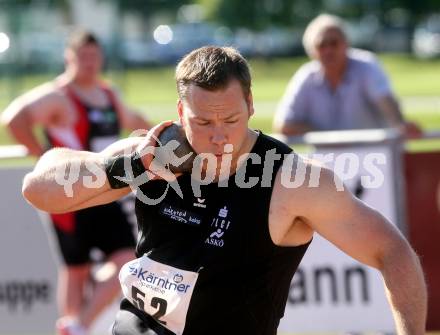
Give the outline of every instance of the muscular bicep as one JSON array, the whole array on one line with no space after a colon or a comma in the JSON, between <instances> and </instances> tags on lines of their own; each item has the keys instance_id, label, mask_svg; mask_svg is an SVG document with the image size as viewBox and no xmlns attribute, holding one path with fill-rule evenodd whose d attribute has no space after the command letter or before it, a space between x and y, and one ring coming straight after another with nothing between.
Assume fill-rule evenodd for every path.
<instances>
[{"instance_id":1,"label":"muscular bicep","mask_svg":"<svg viewBox=\"0 0 440 335\"><path fill-rule=\"evenodd\" d=\"M105 164L109 158L122 153L130 153L139 139L132 138L119 141L113 144L106 149L99 153L61 148L52 149L43 155L37 163L33 171L26 175L23 182L22 192L25 198L35 207L48 212L59 213L71 211L78 209L111 202L130 192L130 186L123 189L111 189L105 173Z\"/></svg>"},{"instance_id":2,"label":"muscular bicep","mask_svg":"<svg viewBox=\"0 0 440 335\"><path fill-rule=\"evenodd\" d=\"M80 203L78 203L71 207L62 211L63 212L69 211L74 211L82 209L110 203L115 201L127 195L132 191L130 187L126 187L121 189L111 189L103 193L97 195Z\"/></svg>"},{"instance_id":3,"label":"muscular bicep","mask_svg":"<svg viewBox=\"0 0 440 335\"><path fill-rule=\"evenodd\" d=\"M94 195L90 198L74 204L68 211L72 211L95 206L109 203L117 200L131 192L132 190L129 186L121 189L108 189L104 192ZM116 142L110 145L102 151L101 151L100 155L106 157L110 157L122 154L131 154L138 145L143 138L137 137L132 138L127 138Z\"/></svg>"},{"instance_id":4,"label":"muscular bicep","mask_svg":"<svg viewBox=\"0 0 440 335\"><path fill-rule=\"evenodd\" d=\"M346 188L343 190L337 190L336 186L329 179L334 175L327 172L327 177L322 181L323 185L311 192L314 199L313 205L314 209L308 206L305 214L308 224L318 233L347 254L361 262L379 269L382 256L388 248L392 247L396 241L401 240L402 237L395 227L377 211L370 207L350 193Z\"/></svg>"},{"instance_id":5,"label":"muscular bicep","mask_svg":"<svg viewBox=\"0 0 440 335\"><path fill-rule=\"evenodd\" d=\"M72 211L95 206L109 203L117 200L131 192L132 190L129 186L121 189L109 189L102 193L96 195L86 200L76 204L68 209ZM100 152L100 155L107 157L110 157L123 154L131 154L143 139L140 137L130 137L118 141L110 145Z\"/></svg>"}]
</instances>

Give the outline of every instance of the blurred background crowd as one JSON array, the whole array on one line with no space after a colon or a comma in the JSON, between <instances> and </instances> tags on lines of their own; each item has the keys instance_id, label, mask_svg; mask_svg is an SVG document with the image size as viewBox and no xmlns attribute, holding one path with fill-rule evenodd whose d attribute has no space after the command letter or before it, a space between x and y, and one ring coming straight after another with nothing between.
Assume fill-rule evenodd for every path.
<instances>
[{"instance_id":1,"label":"blurred background crowd","mask_svg":"<svg viewBox=\"0 0 440 335\"><path fill-rule=\"evenodd\" d=\"M153 0L23 0L15 1L1 0L0 36L1 66L23 64L26 70L56 70L63 65L59 56L63 49L65 38L71 26L82 26L92 29L105 45L109 62L121 66L132 66L173 63L188 51L205 44L235 45L245 56L271 57L299 55L303 53L301 38L305 25L320 12L330 12L345 18L348 32L352 45L380 52L410 52L421 58L440 56L440 41L438 36L440 32L439 3L434 0L413 1L405 0L255 0L177 0L173 1Z\"/></svg>"}]
</instances>

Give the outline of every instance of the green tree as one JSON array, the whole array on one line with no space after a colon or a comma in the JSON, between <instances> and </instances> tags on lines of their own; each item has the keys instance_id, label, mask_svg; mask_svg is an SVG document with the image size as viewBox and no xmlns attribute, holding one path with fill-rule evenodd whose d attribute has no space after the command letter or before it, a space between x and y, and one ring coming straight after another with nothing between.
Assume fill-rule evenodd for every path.
<instances>
[{"instance_id":1,"label":"green tree","mask_svg":"<svg viewBox=\"0 0 440 335\"><path fill-rule=\"evenodd\" d=\"M263 29L268 26L272 25L281 26L289 26L302 25L312 18L322 7L323 0L222 0L196 0L196 2L204 7L210 19L228 26L232 28L243 27L254 29Z\"/></svg>"},{"instance_id":2,"label":"green tree","mask_svg":"<svg viewBox=\"0 0 440 335\"><path fill-rule=\"evenodd\" d=\"M179 8L183 5L194 2L190 0L141 0L112 0L117 3L120 10L123 11L133 11L142 14L146 18L152 17L158 13L165 12L172 13L176 13ZM107 1L103 0L101 1Z\"/></svg>"}]
</instances>

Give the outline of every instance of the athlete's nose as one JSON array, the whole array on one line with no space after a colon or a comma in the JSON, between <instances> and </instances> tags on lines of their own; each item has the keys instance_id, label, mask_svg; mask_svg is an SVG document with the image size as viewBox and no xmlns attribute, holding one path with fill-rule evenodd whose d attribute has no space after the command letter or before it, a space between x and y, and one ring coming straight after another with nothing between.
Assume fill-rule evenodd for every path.
<instances>
[{"instance_id":1,"label":"athlete's nose","mask_svg":"<svg viewBox=\"0 0 440 335\"><path fill-rule=\"evenodd\" d=\"M215 126L212 133L211 142L216 145L221 146L227 143L227 137L223 128L224 127L219 126Z\"/></svg>"}]
</instances>

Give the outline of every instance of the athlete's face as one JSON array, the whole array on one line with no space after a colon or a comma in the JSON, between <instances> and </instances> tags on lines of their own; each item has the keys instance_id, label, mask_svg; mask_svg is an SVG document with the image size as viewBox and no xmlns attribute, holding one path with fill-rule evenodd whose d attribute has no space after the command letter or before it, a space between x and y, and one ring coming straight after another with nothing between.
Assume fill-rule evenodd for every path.
<instances>
[{"instance_id":1,"label":"athlete's face","mask_svg":"<svg viewBox=\"0 0 440 335\"><path fill-rule=\"evenodd\" d=\"M232 150L233 163L237 159L243 149L243 146L248 137L248 120L254 111L253 106L252 95L245 97L240 83L236 80L231 80L227 86L223 89L212 91L207 90L192 84L188 89L186 97L183 101L178 101L178 107L179 119L185 130L188 140L196 153L207 153L214 154L217 159L217 166L220 166L222 157L225 153L225 145L232 144Z\"/></svg>"},{"instance_id":2,"label":"athlete's face","mask_svg":"<svg viewBox=\"0 0 440 335\"><path fill-rule=\"evenodd\" d=\"M347 44L346 40L340 31L336 29L328 29L320 34L317 39L315 45L315 56L321 63L324 68L338 67L342 65L346 60Z\"/></svg>"},{"instance_id":3,"label":"athlete's face","mask_svg":"<svg viewBox=\"0 0 440 335\"><path fill-rule=\"evenodd\" d=\"M76 76L80 78L93 80L97 78L100 74L103 64L103 57L101 48L98 45L91 43L82 46L75 50L71 49L67 51L67 63L74 71Z\"/></svg>"}]
</instances>

